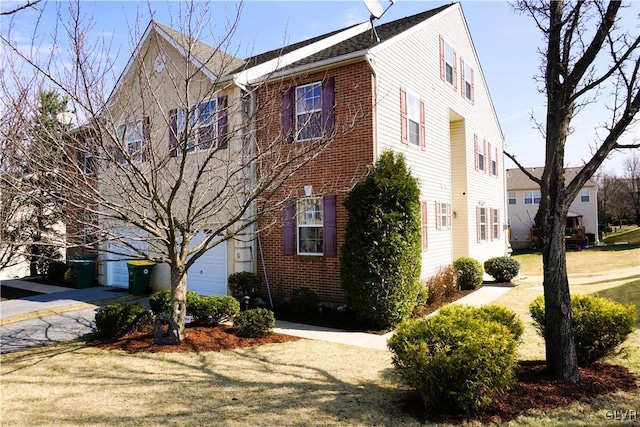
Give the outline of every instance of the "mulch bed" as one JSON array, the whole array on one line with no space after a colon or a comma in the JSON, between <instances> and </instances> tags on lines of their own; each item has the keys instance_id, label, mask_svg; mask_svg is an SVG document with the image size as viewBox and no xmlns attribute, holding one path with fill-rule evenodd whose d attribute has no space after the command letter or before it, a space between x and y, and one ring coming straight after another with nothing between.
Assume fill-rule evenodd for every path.
<instances>
[{"instance_id":1,"label":"mulch bed","mask_svg":"<svg viewBox=\"0 0 640 427\"><path fill-rule=\"evenodd\" d=\"M580 369L581 380L575 384L571 384L552 379L548 376L544 362L520 363L516 369L516 381L510 391L497 395L489 406L473 417L479 421L489 423L508 422L529 409L549 410L555 408L567 406L576 401L614 392L638 389L637 378L628 369L619 366L597 363ZM95 338L88 344L105 350L123 350L130 353L144 352L149 353L199 352L218 351L300 340L300 338L274 333L262 338L244 338L236 336L232 327L227 325L222 325L215 327L188 326L186 340L179 345L155 345L152 336L152 326L146 326L117 339L105 340ZM458 411L426 413L417 394L411 393L405 402L405 412L422 421L460 423L466 420Z\"/></svg>"}]
</instances>

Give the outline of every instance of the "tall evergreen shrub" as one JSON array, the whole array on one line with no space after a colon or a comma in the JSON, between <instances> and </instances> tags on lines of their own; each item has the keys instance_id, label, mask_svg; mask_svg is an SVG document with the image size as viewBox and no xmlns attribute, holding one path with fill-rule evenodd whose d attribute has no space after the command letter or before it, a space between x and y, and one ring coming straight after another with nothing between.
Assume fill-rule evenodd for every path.
<instances>
[{"instance_id":1,"label":"tall evergreen shrub","mask_svg":"<svg viewBox=\"0 0 640 427\"><path fill-rule=\"evenodd\" d=\"M421 241L419 189L417 181L411 174L403 155L385 151L370 169L366 177L352 189L343 203L349 213L344 244L341 253L341 276L343 290L349 306L361 320L374 327L383 328L395 325L409 317L414 309L420 288L419 277L421 269Z\"/></svg>"}]
</instances>

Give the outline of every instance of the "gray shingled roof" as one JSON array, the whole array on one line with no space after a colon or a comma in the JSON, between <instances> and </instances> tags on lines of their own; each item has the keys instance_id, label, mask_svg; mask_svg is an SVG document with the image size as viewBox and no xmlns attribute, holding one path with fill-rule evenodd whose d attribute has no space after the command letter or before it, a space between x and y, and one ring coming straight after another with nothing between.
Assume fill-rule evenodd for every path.
<instances>
[{"instance_id":1,"label":"gray shingled roof","mask_svg":"<svg viewBox=\"0 0 640 427\"><path fill-rule=\"evenodd\" d=\"M511 191L516 190L533 189L537 189L539 188L538 184L532 181L523 171L518 168L507 169L507 190ZM580 167L572 167L570 168L565 168L565 179L568 183L577 175L582 168ZM541 178L545 167L535 167L533 168L526 168L527 171L537 178ZM594 187L597 185L594 179L590 178L585 184L584 187Z\"/></svg>"},{"instance_id":2,"label":"gray shingled roof","mask_svg":"<svg viewBox=\"0 0 640 427\"><path fill-rule=\"evenodd\" d=\"M342 56L347 54L365 50L371 47L377 43L371 31L366 31L349 39L318 52L292 64L286 68L291 68ZM376 31L381 42L388 40L448 8L454 4L443 5L443 6L377 26ZM263 53L246 59L246 67L251 67L258 65L300 48L308 45L343 31L352 27L348 27L325 34L278 49ZM245 67L240 67L231 73L241 72Z\"/></svg>"},{"instance_id":3,"label":"gray shingled roof","mask_svg":"<svg viewBox=\"0 0 640 427\"><path fill-rule=\"evenodd\" d=\"M246 63L243 59L237 58L222 51L197 40L195 40L165 25L154 22L156 26L165 32L185 49L190 48L191 50L189 53L198 61L208 68L213 74L219 77L228 74L230 70L234 70Z\"/></svg>"}]
</instances>

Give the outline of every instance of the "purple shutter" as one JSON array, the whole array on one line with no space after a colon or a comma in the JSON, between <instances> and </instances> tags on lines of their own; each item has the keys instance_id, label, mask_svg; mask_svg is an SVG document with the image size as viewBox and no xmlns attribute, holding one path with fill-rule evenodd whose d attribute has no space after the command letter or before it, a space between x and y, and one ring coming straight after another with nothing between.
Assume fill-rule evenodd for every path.
<instances>
[{"instance_id":1,"label":"purple shutter","mask_svg":"<svg viewBox=\"0 0 640 427\"><path fill-rule=\"evenodd\" d=\"M283 212L283 255L295 255L295 231L294 227L295 205L293 204L289 204L284 207Z\"/></svg>"},{"instance_id":2,"label":"purple shutter","mask_svg":"<svg viewBox=\"0 0 640 427\"><path fill-rule=\"evenodd\" d=\"M335 115L335 77L328 77L322 81L322 112L323 134L324 136L328 136L332 134L334 129Z\"/></svg>"},{"instance_id":3,"label":"purple shutter","mask_svg":"<svg viewBox=\"0 0 640 427\"><path fill-rule=\"evenodd\" d=\"M282 93L282 104L281 129L283 141L287 143L290 143L294 141L293 128L293 95L294 87L291 87Z\"/></svg>"},{"instance_id":4,"label":"purple shutter","mask_svg":"<svg viewBox=\"0 0 640 427\"><path fill-rule=\"evenodd\" d=\"M169 144L170 156L177 156L177 109L171 109L169 112Z\"/></svg>"},{"instance_id":5,"label":"purple shutter","mask_svg":"<svg viewBox=\"0 0 640 427\"><path fill-rule=\"evenodd\" d=\"M145 116L142 120L142 130L143 136L142 134L143 139L142 146L141 160L144 162L149 160L150 150L150 121L149 116Z\"/></svg>"},{"instance_id":6,"label":"purple shutter","mask_svg":"<svg viewBox=\"0 0 640 427\"><path fill-rule=\"evenodd\" d=\"M217 131L218 139L217 148L226 148L228 144L228 137L227 133L228 131L227 108L227 96L217 98Z\"/></svg>"},{"instance_id":7,"label":"purple shutter","mask_svg":"<svg viewBox=\"0 0 640 427\"><path fill-rule=\"evenodd\" d=\"M323 198L323 228L324 250L324 256L334 257L337 256L337 230L336 199L336 195L325 195Z\"/></svg>"}]
</instances>

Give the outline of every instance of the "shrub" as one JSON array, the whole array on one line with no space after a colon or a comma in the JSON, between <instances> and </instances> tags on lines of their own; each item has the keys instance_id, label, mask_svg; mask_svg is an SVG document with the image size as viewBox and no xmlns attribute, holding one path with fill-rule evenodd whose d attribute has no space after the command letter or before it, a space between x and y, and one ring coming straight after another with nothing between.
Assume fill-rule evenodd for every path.
<instances>
[{"instance_id":1,"label":"shrub","mask_svg":"<svg viewBox=\"0 0 640 427\"><path fill-rule=\"evenodd\" d=\"M236 330L236 335L243 337L262 337L269 334L275 326L275 317L272 311L264 308L256 308L240 312L234 319L233 325Z\"/></svg>"},{"instance_id":2,"label":"shrub","mask_svg":"<svg viewBox=\"0 0 640 427\"><path fill-rule=\"evenodd\" d=\"M484 264L484 270L498 282L509 282L518 275L520 268L520 264L513 258L504 256L502 257L496 257L488 259Z\"/></svg>"},{"instance_id":3,"label":"shrub","mask_svg":"<svg viewBox=\"0 0 640 427\"><path fill-rule=\"evenodd\" d=\"M477 289L480 284L482 284L484 271L481 263L473 258L467 257L461 257L454 261L453 265L458 271L458 279L457 283L460 289L469 290Z\"/></svg>"},{"instance_id":4,"label":"shrub","mask_svg":"<svg viewBox=\"0 0 640 427\"><path fill-rule=\"evenodd\" d=\"M634 329L636 318L636 309L632 303L626 306L611 300L593 295L573 295L571 299L572 331L578 363L583 366L594 362L614 353L616 347L623 342ZM545 337L545 315L544 296L539 296L530 305L530 312L534 320L536 327L541 335Z\"/></svg>"},{"instance_id":5,"label":"shrub","mask_svg":"<svg viewBox=\"0 0 640 427\"><path fill-rule=\"evenodd\" d=\"M194 316L197 323L209 326L214 326L232 318L240 312L240 304L238 300L231 296L205 296L200 298L190 312Z\"/></svg>"},{"instance_id":6,"label":"shrub","mask_svg":"<svg viewBox=\"0 0 640 427\"><path fill-rule=\"evenodd\" d=\"M122 335L141 325L150 323L152 317L148 310L140 303L128 304L120 303L101 307L96 312L95 319L97 332L106 337L114 337Z\"/></svg>"},{"instance_id":7,"label":"shrub","mask_svg":"<svg viewBox=\"0 0 640 427\"><path fill-rule=\"evenodd\" d=\"M456 268L451 265L440 268L436 274L427 280L426 285L428 291L427 304L437 304L446 298L456 293L457 289L457 279L458 273Z\"/></svg>"},{"instance_id":8,"label":"shrub","mask_svg":"<svg viewBox=\"0 0 640 427\"><path fill-rule=\"evenodd\" d=\"M345 233L345 242L340 253L341 281L347 304L361 321L375 328L384 328L395 325L411 316L420 288L421 254L420 191L417 183L401 154L384 151L364 179L353 187L345 199L344 205L349 213Z\"/></svg>"},{"instance_id":9,"label":"shrub","mask_svg":"<svg viewBox=\"0 0 640 427\"><path fill-rule=\"evenodd\" d=\"M393 363L399 370L405 383L417 390L427 410L437 407L449 407L469 414L490 403L492 394L508 389L513 382L516 351L516 341L514 336L504 325L486 318L487 314L476 308L457 305L451 305L437 315L423 319L407 321L400 324L395 333L388 341L388 345L393 354Z\"/></svg>"},{"instance_id":10,"label":"shrub","mask_svg":"<svg viewBox=\"0 0 640 427\"><path fill-rule=\"evenodd\" d=\"M59 282L63 282L65 278L65 274L67 270L67 266L64 262L60 261L54 261L49 264L47 272L47 279L54 280Z\"/></svg>"},{"instance_id":11,"label":"shrub","mask_svg":"<svg viewBox=\"0 0 640 427\"><path fill-rule=\"evenodd\" d=\"M228 288L231 295L239 301L245 296L250 296L252 302L258 295L262 282L262 280L260 276L254 273L248 272L239 272L231 274L228 278Z\"/></svg>"},{"instance_id":12,"label":"shrub","mask_svg":"<svg viewBox=\"0 0 640 427\"><path fill-rule=\"evenodd\" d=\"M316 293L307 288L300 288L292 290L289 304L291 313L298 316L304 316L318 312L318 307L320 300Z\"/></svg>"},{"instance_id":13,"label":"shrub","mask_svg":"<svg viewBox=\"0 0 640 427\"><path fill-rule=\"evenodd\" d=\"M519 318L516 313L503 306L495 304L485 305L479 307L475 307L463 305L450 305L443 307L440 311L441 314L454 316L464 312L465 315L474 316L485 321L494 321L506 327L516 340L518 341L524 331L524 324Z\"/></svg>"},{"instance_id":14,"label":"shrub","mask_svg":"<svg viewBox=\"0 0 640 427\"><path fill-rule=\"evenodd\" d=\"M163 313L171 314L172 306L172 294L171 290L162 290L156 292L149 296L149 304L152 311L155 315ZM186 295L186 309L187 313L192 313L199 301L201 297L194 291L187 290Z\"/></svg>"}]
</instances>

